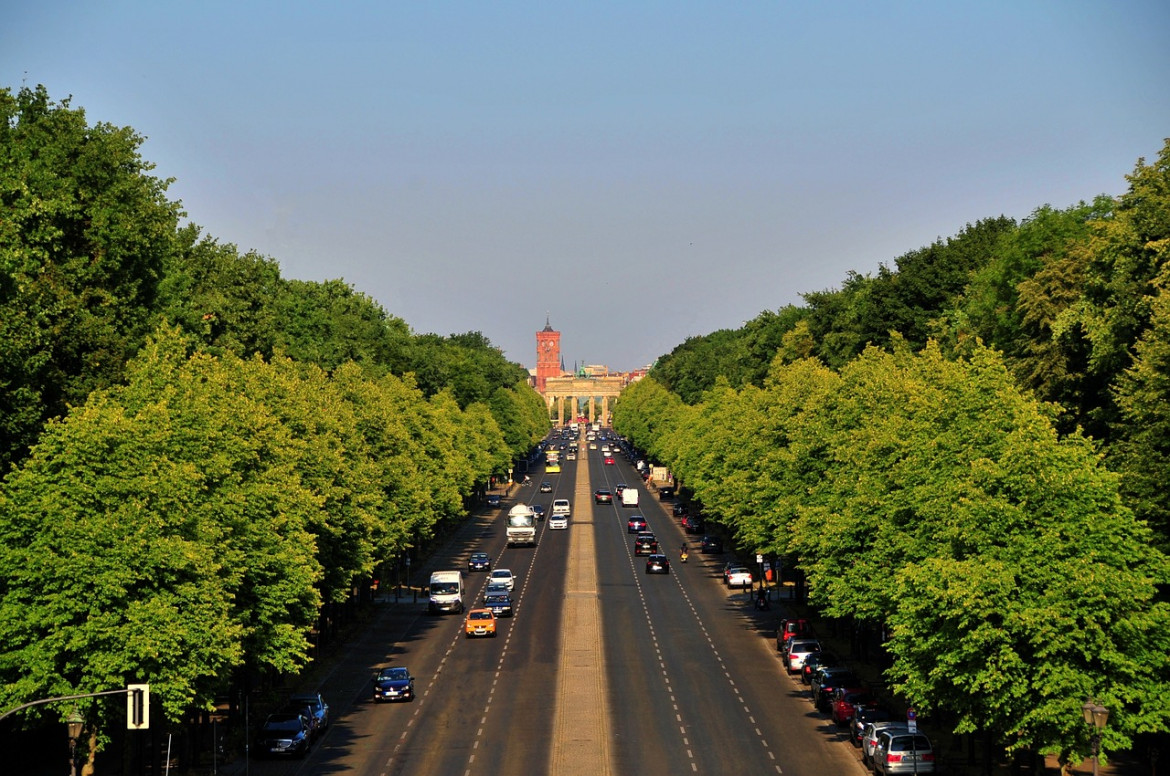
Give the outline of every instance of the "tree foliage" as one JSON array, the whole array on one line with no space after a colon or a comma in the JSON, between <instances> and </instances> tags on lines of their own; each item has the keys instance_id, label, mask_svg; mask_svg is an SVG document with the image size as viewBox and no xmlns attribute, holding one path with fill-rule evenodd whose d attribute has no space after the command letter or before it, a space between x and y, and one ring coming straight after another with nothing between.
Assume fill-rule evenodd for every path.
<instances>
[{"instance_id":1,"label":"tree foliage","mask_svg":"<svg viewBox=\"0 0 1170 776\"><path fill-rule=\"evenodd\" d=\"M790 554L808 577L814 599L828 615L867 621L889 629L890 683L912 705L926 712L945 708L957 717L957 731L988 730L1010 748L1032 748L1067 756L1086 753L1088 743L1078 705L1090 696L1112 708L1106 748L1124 748L1138 732L1164 729L1170 719L1167 650L1170 645L1170 611L1157 593L1170 571L1165 555L1151 547L1150 532L1121 501L1117 477L1105 469L1092 441L1078 434L1059 436L1054 425L1056 410L1020 391L1000 354L975 346L968 358L950 358L933 342L919 352L895 337L892 352L870 348L835 373L813 360L788 363L777 357L764 389L718 384L695 405L685 405L650 383L630 403L624 394L614 425L638 444L650 447L749 550Z\"/></svg>"},{"instance_id":2,"label":"tree foliage","mask_svg":"<svg viewBox=\"0 0 1170 776\"><path fill-rule=\"evenodd\" d=\"M152 167L139 156L142 138L129 129L102 124L88 126L83 110L72 108L67 100L54 104L44 88L0 89L0 342L0 439L7 440L0 452L0 468L22 457L48 418L61 415L69 404L81 404L91 391L120 381L125 362L138 350L149 328L162 268L175 250L179 205L164 198L168 182L148 175Z\"/></svg>"}]
</instances>

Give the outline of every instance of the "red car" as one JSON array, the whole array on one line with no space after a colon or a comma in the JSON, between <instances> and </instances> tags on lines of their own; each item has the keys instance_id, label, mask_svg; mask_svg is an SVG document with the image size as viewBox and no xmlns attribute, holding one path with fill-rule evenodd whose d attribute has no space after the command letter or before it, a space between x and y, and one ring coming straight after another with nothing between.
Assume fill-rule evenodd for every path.
<instances>
[{"instance_id":1,"label":"red car","mask_svg":"<svg viewBox=\"0 0 1170 776\"><path fill-rule=\"evenodd\" d=\"M851 722L858 707L865 706L873 706L877 705L877 700L873 695L863 688L857 687L844 687L836 690L833 697L831 711L834 722L838 727L844 727Z\"/></svg>"},{"instance_id":2,"label":"red car","mask_svg":"<svg viewBox=\"0 0 1170 776\"><path fill-rule=\"evenodd\" d=\"M604 462L607 465L613 465L615 464L615 460L612 456L609 456L605 457Z\"/></svg>"}]
</instances>

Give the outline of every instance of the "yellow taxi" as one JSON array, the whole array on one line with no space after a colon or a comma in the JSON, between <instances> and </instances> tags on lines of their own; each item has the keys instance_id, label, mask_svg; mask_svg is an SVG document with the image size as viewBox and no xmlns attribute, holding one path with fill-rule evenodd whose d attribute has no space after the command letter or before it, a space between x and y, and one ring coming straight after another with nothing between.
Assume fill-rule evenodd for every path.
<instances>
[{"instance_id":1,"label":"yellow taxi","mask_svg":"<svg viewBox=\"0 0 1170 776\"><path fill-rule=\"evenodd\" d=\"M496 618L494 612L486 607L469 610L465 623L465 633L467 638L483 636L496 637Z\"/></svg>"}]
</instances>

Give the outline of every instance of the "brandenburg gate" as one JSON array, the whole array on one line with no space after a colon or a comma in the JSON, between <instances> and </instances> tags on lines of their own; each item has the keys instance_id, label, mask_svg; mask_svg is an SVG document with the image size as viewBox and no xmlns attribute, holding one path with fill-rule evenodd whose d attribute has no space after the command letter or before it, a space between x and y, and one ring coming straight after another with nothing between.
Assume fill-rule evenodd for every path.
<instances>
[{"instance_id":1,"label":"brandenburg gate","mask_svg":"<svg viewBox=\"0 0 1170 776\"><path fill-rule=\"evenodd\" d=\"M566 400L571 401L570 421L576 417L578 404L583 398L588 398L588 419L590 423L599 421L604 426L610 426L609 399L618 397L625 384L625 379L621 377L550 377L545 380L544 397L550 412L555 401L557 408L557 424L563 426L566 422ZM596 400L601 397L601 415L598 419L596 412Z\"/></svg>"}]
</instances>

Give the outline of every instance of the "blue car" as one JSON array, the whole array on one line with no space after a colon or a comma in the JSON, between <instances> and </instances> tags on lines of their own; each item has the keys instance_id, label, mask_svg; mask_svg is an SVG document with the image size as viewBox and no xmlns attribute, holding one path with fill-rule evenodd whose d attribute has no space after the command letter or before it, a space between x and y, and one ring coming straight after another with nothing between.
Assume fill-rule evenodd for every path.
<instances>
[{"instance_id":1,"label":"blue car","mask_svg":"<svg viewBox=\"0 0 1170 776\"><path fill-rule=\"evenodd\" d=\"M505 593L492 592L486 595L484 599L484 607L492 610L497 617L511 617L513 613L512 602L511 596Z\"/></svg>"},{"instance_id":2,"label":"blue car","mask_svg":"<svg viewBox=\"0 0 1170 776\"><path fill-rule=\"evenodd\" d=\"M473 552L468 561L468 571L491 571L491 563L490 556L484 552Z\"/></svg>"},{"instance_id":3,"label":"blue car","mask_svg":"<svg viewBox=\"0 0 1170 776\"><path fill-rule=\"evenodd\" d=\"M408 669L404 667L389 667L381 670L374 680L373 697L374 702L389 701L413 701L415 697L414 681Z\"/></svg>"}]
</instances>

